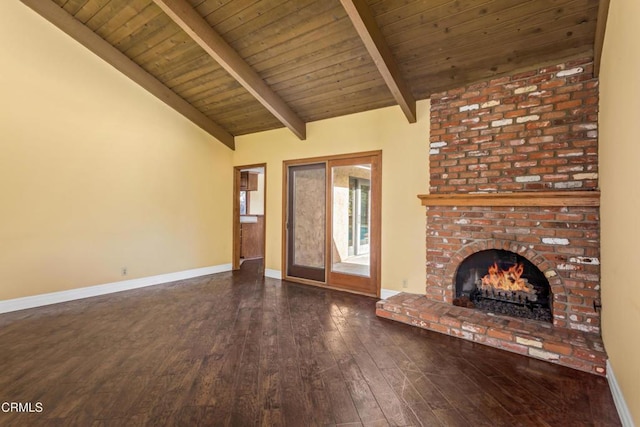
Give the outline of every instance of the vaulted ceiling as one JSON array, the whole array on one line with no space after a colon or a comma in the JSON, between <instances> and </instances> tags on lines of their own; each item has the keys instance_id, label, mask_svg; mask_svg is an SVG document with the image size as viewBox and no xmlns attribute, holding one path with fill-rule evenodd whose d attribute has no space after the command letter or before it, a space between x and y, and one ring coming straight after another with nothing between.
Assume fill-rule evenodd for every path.
<instances>
[{"instance_id":1,"label":"vaulted ceiling","mask_svg":"<svg viewBox=\"0 0 640 427\"><path fill-rule=\"evenodd\" d=\"M203 0L21 0L30 7L145 88L230 147L234 148L234 136L286 126L301 139L305 139L307 122L398 104L410 123L415 121L415 100L428 98L430 94L527 67L579 54L599 55L604 24L597 15L606 16L607 1L599 0Z\"/></svg>"}]
</instances>

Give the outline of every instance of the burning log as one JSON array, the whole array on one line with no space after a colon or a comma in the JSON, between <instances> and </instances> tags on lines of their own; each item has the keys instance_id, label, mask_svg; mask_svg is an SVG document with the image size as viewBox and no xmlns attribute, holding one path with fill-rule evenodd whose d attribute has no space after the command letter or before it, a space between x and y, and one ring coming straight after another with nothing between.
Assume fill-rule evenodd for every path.
<instances>
[{"instance_id":1,"label":"burning log","mask_svg":"<svg viewBox=\"0 0 640 427\"><path fill-rule=\"evenodd\" d=\"M488 270L488 274L481 278L479 282L478 287L482 292L485 297L510 301L537 301L537 294L533 285L529 283L527 279L521 277L524 271L524 266L520 263L512 266L505 270L501 269L495 262Z\"/></svg>"}]
</instances>

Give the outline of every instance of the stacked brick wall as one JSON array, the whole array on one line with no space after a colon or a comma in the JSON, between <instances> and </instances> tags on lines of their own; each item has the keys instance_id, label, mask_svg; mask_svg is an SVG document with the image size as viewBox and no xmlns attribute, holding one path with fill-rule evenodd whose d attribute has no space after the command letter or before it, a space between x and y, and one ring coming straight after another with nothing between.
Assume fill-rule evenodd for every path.
<instances>
[{"instance_id":1,"label":"stacked brick wall","mask_svg":"<svg viewBox=\"0 0 640 427\"><path fill-rule=\"evenodd\" d=\"M598 82L593 76L592 59L581 59L495 79L432 95L431 102L430 169L430 193L562 190L566 189L592 189L597 187L597 128Z\"/></svg>"},{"instance_id":2,"label":"stacked brick wall","mask_svg":"<svg viewBox=\"0 0 640 427\"><path fill-rule=\"evenodd\" d=\"M487 192L528 192L592 190L598 187L597 126L598 82L592 75L592 59L580 59L479 83L433 95L431 109L430 162L430 190L432 194ZM533 197L531 206L517 207L428 207L427 212L427 297L435 301L452 302L456 268L465 257L483 248L504 248L521 254L537 265L552 283L554 325L595 333L600 331L599 312L594 309L594 302L599 303L599 220L598 207L538 207Z\"/></svg>"},{"instance_id":3,"label":"stacked brick wall","mask_svg":"<svg viewBox=\"0 0 640 427\"><path fill-rule=\"evenodd\" d=\"M430 172L430 190L431 194L533 192L531 204L521 203L517 206L475 206L466 198L464 206L428 206L427 211L427 281L425 295L400 294L379 302L376 312L379 316L600 375L606 374L606 356L600 335L600 262L599 209L595 207L561 206L557 207L536 206L536 192L588 191L598 188L598 82L592 75L593 65L591 59L569 61L479 83L433 95L431 101ZM457 267L466 257L486 249L504 249L524 256L545 274L551 287L553 323L490 314L470 308L452 305Z\"/></svg>"},{"instance_id":4,"label":"stacked brick wall","mask_svg":"<svg viewBox=\"0 0 640 427\"><path fill-rule=\"evenodd\" d=\"M605 374L606 355L600 335L600 312L599 209L595 207L549 207L536 205L536 192L588 191L598 188L597 126L598 80L593 78L592 59L581 59L511 75L432 95L431 104L430 167L430 194L473 193L533 192L530 205L508 206L437 206L427 207L427 279L425 296L400 294L378 303L377 315L420 327L601 375ZM457 267L466 257L486 249L505 249L524 256L544 273L551 285L553 324L531 320L489 315L477 310L452 305Z\"/></svg>"}]
</instances>

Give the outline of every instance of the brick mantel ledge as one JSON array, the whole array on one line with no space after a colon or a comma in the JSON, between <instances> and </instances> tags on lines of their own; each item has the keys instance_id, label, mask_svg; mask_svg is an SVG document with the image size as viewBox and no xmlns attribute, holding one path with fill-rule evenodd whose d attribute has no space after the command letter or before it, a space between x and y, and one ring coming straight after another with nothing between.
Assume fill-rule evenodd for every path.
<instances>
[{"instance_id":1,"label":"brick mantel ledge","mask_svg":"<svg viewBox=\"0 0 640 427\"><path fill-rule=\"evenodd\" d=\"M421 201L423 206L507 206L511 207L516 206L600 206L600 191L594 190L586 190L584 191L545 191L502 193L461 193L439 194L431 194L417 195Z\"/></svg>"}]
</instances>

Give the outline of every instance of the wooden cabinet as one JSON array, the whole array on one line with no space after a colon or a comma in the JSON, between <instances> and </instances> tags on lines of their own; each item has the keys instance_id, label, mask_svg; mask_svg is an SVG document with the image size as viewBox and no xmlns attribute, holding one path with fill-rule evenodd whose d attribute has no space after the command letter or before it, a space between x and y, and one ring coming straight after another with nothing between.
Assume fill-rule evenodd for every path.
<instances>
[{"instance_id":1,"label":"wooden cabinet","mask_svg":"<svg viewBox=\"0 0 640 427\"><path fill-rule=\"evenodd\" d=\"M240 256L245 259L260 258L264 256L263 250L264 246L264 216L254 216L258 219L256 223L240 223Z\"/></svg>"},{"instance_id":2,"label":"wooden cabinet","mask_svg":"<svg viewBox=\"0 0 640 427\"><path fill-rule=\"evenodd\" d=\"M244 171L240 173L240 191L258 191L258 174L250 172Z\"/></svg>"}]
</instances>

